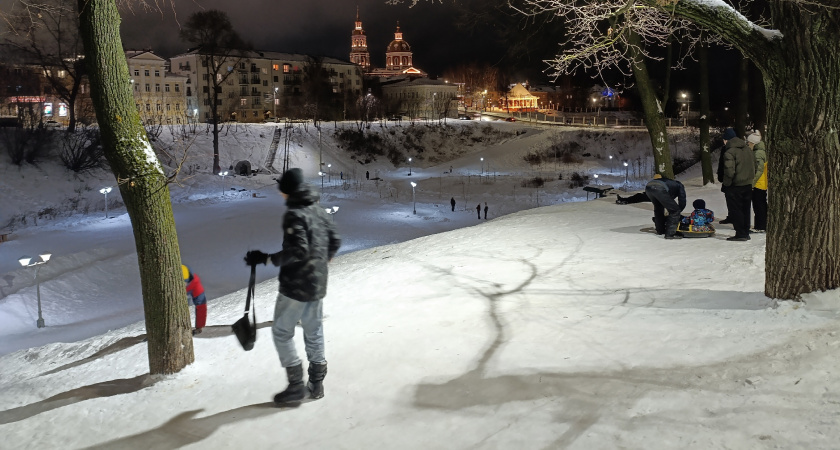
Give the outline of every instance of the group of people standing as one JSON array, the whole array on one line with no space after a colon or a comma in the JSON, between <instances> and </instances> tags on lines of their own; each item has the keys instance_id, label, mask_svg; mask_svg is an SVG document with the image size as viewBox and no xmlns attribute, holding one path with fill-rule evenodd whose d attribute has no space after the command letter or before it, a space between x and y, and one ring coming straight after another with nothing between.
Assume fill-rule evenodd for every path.
<instances>
[{"instance_id":1,"label":"group of people standing","mask_svg":"<svg viewBox=\"0 0 840 450\"><path fill-rule=\"evenodd\" d=\"M727 239L734 241L750 241L750 212L751 206L754 213L752 232L765 232L767 223L767 178L766 149L758 131L751 133L745 140L738 137L734 129L728 127L723 134L724 147L721 151L717 175L726 199L728 214L726 219L719 221L724 224L731 223L736 232L735 236Z\"/></svg>"},{"instance_id":2,"label":"group of people standing","mask_svg":"<svg viewBox=\"0 0 840 450\"><path fill-rule=\"evenodd\" d=\"M727 128L722 135L724 146L721 152L717 173L718 180L722 185L721 189L725 196L728 213L722 224L732 224L736 234L726 239L729 241L749 241L751 232L765 233L767 224L767 164L766 149L759 132L755 131L747 136L746 140L738 137L733 128ZM657 175L646 186L645 195L654 205L654 221L657 234L664 234L665 239L676 239L681 237L677 229L682 212L686 205L686 196L683 183ZM621 204L632 203L631 198L618 197L617 203ZM754 213L753 228L750 227L750 214L751 206ZM664 216L667 209L668 217Z\"/></svg>"}]
</instances>

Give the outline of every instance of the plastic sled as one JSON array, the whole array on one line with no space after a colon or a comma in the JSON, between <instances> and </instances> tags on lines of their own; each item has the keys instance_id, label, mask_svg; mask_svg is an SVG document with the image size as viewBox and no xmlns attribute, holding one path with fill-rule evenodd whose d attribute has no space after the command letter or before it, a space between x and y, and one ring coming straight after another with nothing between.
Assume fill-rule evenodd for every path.
<instances>
[{"instance_id":1,"label":"plastic sled","mask_svg":"<svg viewBox=\"0 0 840 450\"><path fill-rule=\"evenodd\" d=\"M710 237L715 235L715 231L714 227L710 224L702 227L700 230L696 230L694 225L688 225L680 224L678 227L678 231L682 233L684 238L703 238Z\"/></svg>"}]
</instances>

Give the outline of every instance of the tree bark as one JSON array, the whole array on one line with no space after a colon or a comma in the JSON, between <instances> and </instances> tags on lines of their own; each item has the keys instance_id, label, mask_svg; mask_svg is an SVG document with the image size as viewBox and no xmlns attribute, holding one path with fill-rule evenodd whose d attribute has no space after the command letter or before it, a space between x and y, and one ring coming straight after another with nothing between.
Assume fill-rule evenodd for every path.
<instances>
[{"instance_id":1,"label":"tree bark","mask_svg":"<svg viewBox=\"0 0 840 450\"><path fill-rule=\"evenodd\" d=\"M83 39L91 89L91 95L100 129L106 157L115 175L132 224L140 271L147 334L150 374L175 373L194 360L188 304L180 269L180 254L166 178L148 140L133 99L119 31L120 17L115 0L78 0L80 31Z\"/></svg>"},{"instance_id":2,"label":"tree bark","mask_svg":"<svg viewBox=\"0 0 840 450\"><path fill-rule=\"evenodd\" d=\"M715 182L714 177L715 173L713 169L711 155L710 122L709 89L709 79L708 46L703 41L701 36L701 41L698 47L699 73L699 112L700 116L699 125L699 133L701 164L703 179L703 185Z\"/></svg>"},{"instance_id":3,"label":"tree bark","mask_svg":"<svg viewBox=\"0 0 840 450\"><path fill-rule=\"evenodd\" d=\"M674 176L667 134L663 105L657 96L643 56L638 50L642 43L640 37L636 34L631 34L628 40L631 44L629 51L632 57L632 65L634 77L642 104L645 118L645 124L648 130L652 146L655 165L655 172L673 180Z\"/></svg>"},{"instance_id":4,"label":"tree bark","mask_svg":"<svg viewBox=\"0 0 840 450\"><path fill-rule=\"evenodd\" d=\"M773 17L783 19L783 45L775 57L767 58L764 70L768 115L767 135L769 214L766 259L766 294L772 298L797 299L803 293L840 288L840 140L837 133L840 119L840 58L836 36L840 35L840 13L835 9L815 14L804 10L794 2L773 2Z\"/></svg>"}]
</instances>

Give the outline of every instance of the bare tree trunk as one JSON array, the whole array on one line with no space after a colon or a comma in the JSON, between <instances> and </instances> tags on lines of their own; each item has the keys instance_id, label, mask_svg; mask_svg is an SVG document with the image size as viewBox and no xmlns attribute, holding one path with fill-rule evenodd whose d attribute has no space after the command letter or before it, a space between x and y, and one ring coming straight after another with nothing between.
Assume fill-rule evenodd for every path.
<instances>
[{"instance_id":1,"label":"bare tree trunk","mask_svg":"<svg viewBox=\"0 0 840 450\"><path fill-rule=\"evenodd\" d=\"M664 105L659 101L654 88L643 56L639 53L638 48L642 45L640 37L635 34L631 34L628 39L631 44L630 50L632 57L632 63L634 78L639 92L645 118L645 124L648 130L652 146L655 165L655 172L673 180L674 176L663 109Z\"/></svg>"},{"instance_id":2,"label":"bare tree trunk","mask_svg":"<svg viewBox=\"0 0 840 450\"><path fill-rule=\"evenodd\" d=\"M120 17L115 0L78 0L80 30L83 40L91 87L91 95L100 129L106 157L119 183L120 191L132 223L139 264L148 342L149 367L152 374L176 373L194 360L189 311L184 285L180 271L180 254L166 177L150 145L136 108L131 90L127 65L120 62L125 60L119 31Z\"/></svg>"},{"instance_id":3,"label":"bare tree trunk","mask_svg":"<svg viewBox=\"0 0 840 450\"><path fill-rule=\"evenodd\" d=\"M701 165L704 185L714 182L714 171L712 165L711 155L710 122L709 87L708 46L702 42L703 38L701 38L701 42L698 46L699 72L700 81L699 92L699 110L700 118L699 125L701 157Z\"/></svg>"},{"instance_id":4,"label":"bare tree trunk","mask_svg":"<svg viewBox=\"0 0 840 450\"><path fill-rule=\"evenodd\" d=\"M809 36L805 39L792 39L776 58L769 58L764 71L768 112L768 129L767 136L769 213L766 258L766 276L765 293L771 298L796 299L803 293L840 288L840 207L840 141L837 128L840 120L840 55L837 51L837 36L840 31L840 11L817 14L797 10L797 5L778 1L774 15L785 18L785 36Z\"/></svg>"}]
</instances>

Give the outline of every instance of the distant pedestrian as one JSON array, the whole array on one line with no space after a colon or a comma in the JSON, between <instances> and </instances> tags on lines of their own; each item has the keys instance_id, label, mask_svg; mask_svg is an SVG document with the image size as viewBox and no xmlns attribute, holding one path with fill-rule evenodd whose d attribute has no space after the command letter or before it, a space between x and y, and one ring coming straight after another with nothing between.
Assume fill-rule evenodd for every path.
<instances>
[{"instance_id":1,"label":"distant pedestrian","mask_svg":"<svg viewBox=\"0 0 840 450\"><path fill-rule=\"evenodd\" d=\"M478 219L480 220L481 218L481 204L479 203L476 208L477 212Z\"/></svg>"},{"instance_id":2,"label":"distant pedestrian","mask_svg":"<svg viewBox=\"0 0 840 450\"><path fill-rule=\"evenodd\" d=\"M189 268L183 264L181 265L183 278L186 285L186 290L189 298L195 306L195 329L191 332L194 335L201 333L205 325L207 312L205 290L198 275L191 272Z\"/></svg>"},{"instance_id":3,"label":"distant pedestrian","mask_svg":"<svg viewBox=\"0 0 840 450\"><path fill-rule=\"evenodd\" d=\"M449 173L451 174L453 172L453 168L454 167L450 166L450 170Z\"/></svg>"},{"instance_id":4,"label":"distant pedestrian","mask_svg":"<svg viewBox=\"0 0 840 450\"><path fill-rule=\"evenodd\" d=\"M456 211L455 210L456 201L455 200L453 196L450 201L450 203L452 208L452 212Z\"/></svg>"},{"instance_id":5,"label":"distant pedestrian","mask_svg":"<svg viewBox=\"0 0 840 450\"><path fill-rule=\"evenodd\" d=\"M366 179L369 180L369 171L366 171Z\"/></svg>"},{"instance_id":6,"label":"distant pedestrian","mask_svg":"<svg viewBox=\"0 0 840 450\"><path fill-rule=\"evenodd\" d=\"M343 171L341 171L340 174L340 179L343 180Z\"/></svg>"},{"instance_id":7,"label":"distant pedestrian","mask_svg":"<svg viewBox=\"0 0 840 450\"><path fill-rule=\"evenodd\" d=\"M487 217L488 207L486 202L485 201L484 212L484 218L486 221Z\"/></svg>"}]
</instances>

